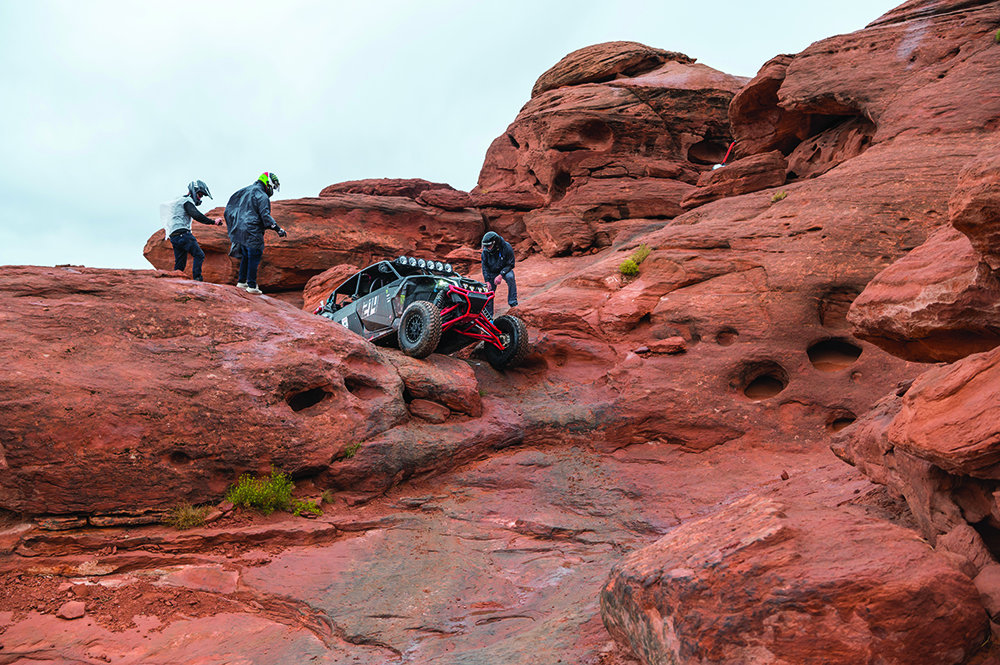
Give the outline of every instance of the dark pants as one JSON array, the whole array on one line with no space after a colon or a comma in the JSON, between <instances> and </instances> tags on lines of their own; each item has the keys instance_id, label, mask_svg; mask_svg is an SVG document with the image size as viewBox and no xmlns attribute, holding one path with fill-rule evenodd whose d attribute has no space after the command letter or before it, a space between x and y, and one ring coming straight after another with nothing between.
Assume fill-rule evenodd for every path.
<instances>
[{"instance_id":1,"label":"dark pants","mask_svg":"<svg viewBox=\"0 0 1000 665\"><path fill-rule=\"evenodd\" d=\"M503 276L503 280L506 282L508 289L508 295L507 299L509 307L515 307L518 303L515 276L513 271L510 271ZM491 291L496 291L496 285L493 283L497 275L484 273L485 280ZM493 300L487 305L486 309L491 316L493 313Z\"/></svg>"},{"instance_id":2,"label":"dark pants","mask_svg":"<svg viewBox=\"0 0 1000 665\"><path fill-rule=\"evenodd\" d=\"M247 283L248 287L253 288L257 287L257 272L262 259L263 248L256 249L241 244L240 248L242 253L239 270L238 282L243 283Z\"/></svg>"},{"instance_id":3,"label":"dark pants","mask_svg":"<svg viewBox=\"0 0 1000 665\"><path fill-rule=\"evenodd\" d=\"M190 231L185 231L179 234L170 236L170 241L173 246L175 261L174 270L185 271L187 260L187 255L191 254L193 258L192 273L195 280L202 281L202 267L205 255L194 236Z\"/></svg>"}]
</instances>

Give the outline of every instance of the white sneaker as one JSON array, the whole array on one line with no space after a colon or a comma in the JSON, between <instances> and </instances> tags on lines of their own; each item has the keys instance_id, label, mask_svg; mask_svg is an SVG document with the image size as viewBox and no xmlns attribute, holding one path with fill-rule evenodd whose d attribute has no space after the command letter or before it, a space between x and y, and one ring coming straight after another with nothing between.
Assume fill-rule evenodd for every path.
<instances>
[{"instance_id":1,"label":"white sneaker","mask_svg":"<svg viewBox=\"0 0 1000 665\"><path fill-rule=\"evenodd\" d=\"M259 288L255 287L247 287L246 292L253 295L262 295L263 293Z\"/></svg>"},{"instance_id":2,"label":"white sneaker","mask_svg":"<svg viewBox=\"0 0 1000 665\"><path fill-rule=\"evenodd\" d=\"M239 288L245 289L249 286L247 282L238 282L236 286Z\"/></svg>"}]
</instances>

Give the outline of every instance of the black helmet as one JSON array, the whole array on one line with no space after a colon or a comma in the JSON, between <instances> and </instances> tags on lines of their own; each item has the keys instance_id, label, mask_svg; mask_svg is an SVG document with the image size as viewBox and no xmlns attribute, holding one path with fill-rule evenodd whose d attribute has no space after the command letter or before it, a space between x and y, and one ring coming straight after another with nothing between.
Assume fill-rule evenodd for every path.
<instances>
[{"instance_id":1,"label":"black helmet","mask_svg":"<svg viewBox=\"0 0 1000 665\"><path fill-rule=\"evenodd\" d=\"M498 245L501 238L497 233L491 231L486 233L482 240L482 248L488 251L494 251Z\"/></svg>"},{"instance_id":2,"label":"black helmet","mask_svg":"<svg viewBox=\"0 0 1000 665\"><path fill-rule=\"evenodd\" d=\"M280 183L276 174L269 172L265 172L259 176L258 181L262 182L269 197L273 195L274 191L280 191Z\"/></svg>"},{"instance_id":3,"label":"black helmet","mask_svg":"<svg viewBox=\"0 0 1000 665\"><path fill-rule=\"evenodd\" d=\"M194 200L195 206L200 206L202 201L202 197L206 196L210 199L213 199L206 184L200 180L192 181L188 186L188 193Z\"/></svg>"}]
</instances>

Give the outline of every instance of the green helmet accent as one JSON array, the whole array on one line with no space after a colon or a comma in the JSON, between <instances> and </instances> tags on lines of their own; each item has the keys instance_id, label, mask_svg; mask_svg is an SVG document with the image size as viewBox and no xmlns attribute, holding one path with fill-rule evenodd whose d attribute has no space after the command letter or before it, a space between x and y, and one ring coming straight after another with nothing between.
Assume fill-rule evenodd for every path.
<instances>
[{"instance_id":1,"label":"green helmet accent","mask_svg":"<svg viewBox=\"0 0 1000 665\"><path fill-rule=\"evenodd\" d=\"M276 174L269 172L264 172L259 176L258 180L263 183L268 194L270 196L273 191L280 191L280 183Z\"/></svg>"}]
</instances>

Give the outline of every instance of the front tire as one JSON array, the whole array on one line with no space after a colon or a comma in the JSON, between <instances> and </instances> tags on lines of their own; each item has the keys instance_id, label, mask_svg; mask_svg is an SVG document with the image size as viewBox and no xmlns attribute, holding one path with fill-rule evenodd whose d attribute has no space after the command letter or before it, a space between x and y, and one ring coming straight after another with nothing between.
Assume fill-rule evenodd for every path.
<instances>
[{"instance_id":1,"label":"front tire","mask_svg":"<svg viewBox=\"0 0 1000 665\"><path fill-rule=\"evenodd\" d=\"M493 323L501 332L501 342L505 345L502 351L489 343L484 344L484 353L489 363L497 370L504 370L518 366L527 356L529 352L529 344L526 324L518 317L511 315L504 315L497 318Z\"/></svg>"},{"instance_id":2,"label":"front tire","mask_svg":"<svg viewBox=\"0 0 1000 665\"><path fill-rule=\"evenodd\" d=\"M423 358L433 353L437 347L441 337L442 327L440 311L433 303L426 301L415 301L406 307L400 319L398 334L399 347L406 355L416 358Z\"/></svg>"}]
</instances>

